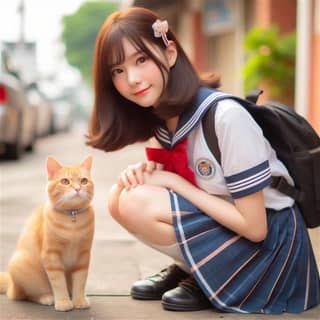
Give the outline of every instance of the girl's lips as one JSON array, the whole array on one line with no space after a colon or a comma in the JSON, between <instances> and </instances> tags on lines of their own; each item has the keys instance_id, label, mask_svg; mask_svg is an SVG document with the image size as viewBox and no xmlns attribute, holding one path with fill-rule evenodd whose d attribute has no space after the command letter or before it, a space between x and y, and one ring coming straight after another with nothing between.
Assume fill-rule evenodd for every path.
<instances>
[{"instance_id":1,"label":"girl's lips","mask_svg":"<svg viewBox=\"0 0 320 320\"><path fill-rule=\"evenodd\" d=\"M140 96L144 95L151 86L150 86L146 88L136 92L136 93L133 94L136 96Z\"/></svg>"}]
</instances>

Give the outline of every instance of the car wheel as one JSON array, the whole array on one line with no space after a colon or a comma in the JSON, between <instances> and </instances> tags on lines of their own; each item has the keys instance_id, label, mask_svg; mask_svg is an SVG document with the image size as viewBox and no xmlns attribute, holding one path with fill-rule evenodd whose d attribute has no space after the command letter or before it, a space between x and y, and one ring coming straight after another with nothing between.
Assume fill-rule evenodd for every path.
<instances>
[{"instance_id":1,"label":"car wheel","mask_svg":"<svg viewBox=\"0 0 320 320\"><path fill-rule=\"evenodd\" d=\"M36 142L36 132L34 129L33 137L29 144L25 147L25 151L27 152L31 152L34 151L34 147Z\"/></svg>"},{"instance_id":2,"label":"car wheel","mask_svg":"<svg viewBox=\"0 0 320 320\"><path fill-rule=\"evenodd\" d=\"M6 154L8 159L13 160L18 160L21 156L23 152L23 148L21 144L17 143L15 144L7 144L6 147Z\"/></svg>"},{"instance_id":3,"label":"car wheel","mask_svg":"<svg viewBox=\"0 0 320 320\"><path fill-rule=\"evenodd\" d=\"M28 152L32 152L34 149L34 144L32 141L27 147L26 145L25 151Z\"/></svg>"},{"instance_id":4,"label":"car wheel","mask_svg":"<svg viewBox=\"0 0 320 320\"><path fill-rule=\"evenodd\" d=\"M16 138L14 143L8 143L6 146L6 153L7 159L12 160L18 160L21 156L24 150L24 148L21 141L22 127L22 114L20 111L19 115L18 128L17 126Z\"/></svg>"}]
</instances>

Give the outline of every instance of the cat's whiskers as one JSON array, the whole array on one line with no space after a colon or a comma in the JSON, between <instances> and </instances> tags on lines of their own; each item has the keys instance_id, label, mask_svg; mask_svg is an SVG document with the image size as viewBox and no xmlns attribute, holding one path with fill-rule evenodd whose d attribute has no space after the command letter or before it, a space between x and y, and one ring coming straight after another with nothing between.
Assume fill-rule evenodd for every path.
<instances>
[{"instance_id":1,"label":"cat's whiskers","mask_svg":"<svg viewBox=\"0 0 320 320\"><path fill-rule=\"evenodd\" d=\"M54 206L57 207L61 206L66 203L67 198L66 200L63 193L61 196L54 201Z\"/></svg>"}]
</instances>

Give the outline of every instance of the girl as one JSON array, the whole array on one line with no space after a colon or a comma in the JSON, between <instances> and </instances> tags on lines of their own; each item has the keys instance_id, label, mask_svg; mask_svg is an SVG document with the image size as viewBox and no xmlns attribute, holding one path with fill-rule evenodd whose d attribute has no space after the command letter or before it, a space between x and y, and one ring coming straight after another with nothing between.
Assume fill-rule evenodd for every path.
<instances>
[{"instance_id":1,"label":"girl","mask_svg":"<svg viewBox=\"0 0 320 320\"><path fill-rule=\"evenodd\" d=\"M178 262L154 276L136 282L130 291L134 299L161 299L164 308L170 310L199 310L213 306L223 311L245 313L260 313L301 312L320 303L320 285L317 267L307 231L298 209L292 199L269 187L271 174L284 176L291 184L292 179L255 122L243 107L233 100L226 99L217 103L215 117L215 128L221 152L221 166L209 151L203 136L201 118L221 93L211 88L217 87L218 82L214 75L204 80L198 76L166 21L162 21L154 12L141 8L131 8L124 11L112 14L102 26L97 39L94 62L95 103L89 126L88 145L106 151L113 151L139 141L151 140L152 148L147 149L148 161L130 166L120 174L117 184L111 189L108 202L111 215L116 221L142 241L174 258Z\"/></svg>"}]
</instances>

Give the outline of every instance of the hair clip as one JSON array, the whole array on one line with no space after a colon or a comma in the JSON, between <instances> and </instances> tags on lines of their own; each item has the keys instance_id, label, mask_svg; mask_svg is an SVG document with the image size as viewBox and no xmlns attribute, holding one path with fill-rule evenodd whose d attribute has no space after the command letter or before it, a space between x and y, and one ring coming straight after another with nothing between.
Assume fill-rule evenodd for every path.
<instances>
[{"instance_id":1,"label":"hair clip","mask_svg":"<svg viewBox=\"0 0 320 320\"><path fill-rule=\"evenodd\" d=\"M169 44L169 42L166 33L168 32L169 28L167 20L164 20L162 21L158 19L152 24L152 26L154 33L154 37L158 38L162 37L164 43L167 47Z\"/></svg>"}]
</instances>

